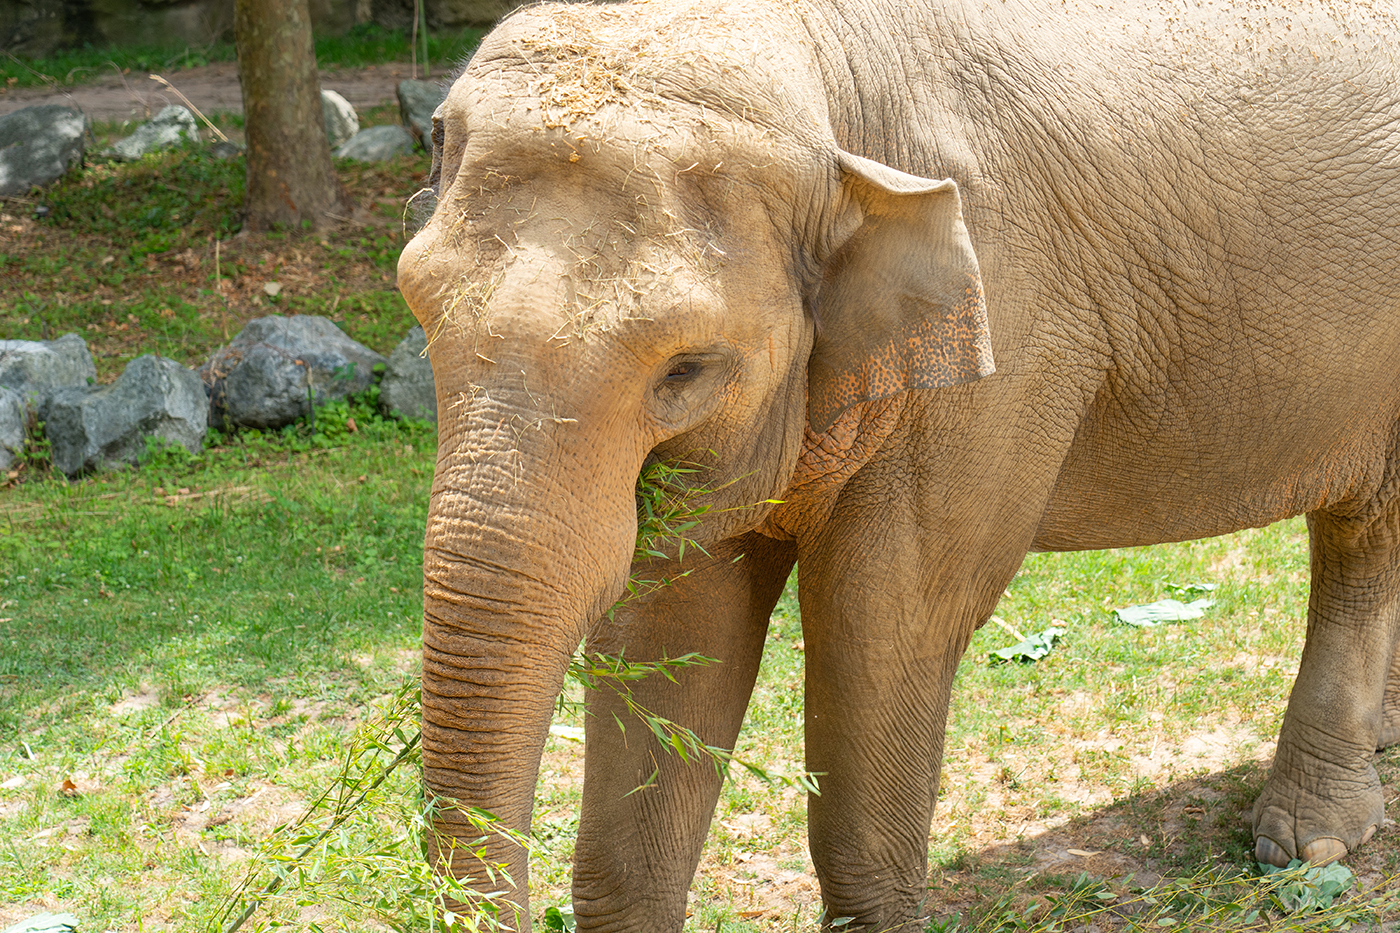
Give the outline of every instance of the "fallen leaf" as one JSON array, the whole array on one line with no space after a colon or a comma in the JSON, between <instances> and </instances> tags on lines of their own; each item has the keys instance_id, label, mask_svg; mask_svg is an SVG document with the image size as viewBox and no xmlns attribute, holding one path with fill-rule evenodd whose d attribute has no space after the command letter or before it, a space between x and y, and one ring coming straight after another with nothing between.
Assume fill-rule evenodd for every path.
<instances>
[{"instance_id":1,"label":"fallen leaf","mask_svg":"<svg viewBox=\"0 0 1400 933\"><path fill-rule=\"evenodd\" d=\"M346 425L347 431L350 433L357 433L357 426L353 418L347 418Z\"/></svg>"},{"instance_id":2,"label":"fallen leaf","mask_svg":"<svg viewBox=\"0 0 1400 933\"><path fill-rule=\"evenodd\" d=\"M1188 603L1173 599L1164 599L1153 603L1126 607L1113 610L1113 615L1119 622L1137 627L1151 627L1164 622L1185 621L1201 618L1207 609L1214 605L1214 600L1202 598Z\"/></svg>"},{"instance_id":3,"label":"fallen leaf","mask_svg":"<svg viewBox=\"0 0 1400 933\"><path fill-rule=\"evenodd\" d=\"M270 281L265 283L262 287L263 292L270 297L275 297L282 291L282 286L277 281Z\"/></svg>"},{"instance_id":4,"label":"fallen leaf","mask_svg":"<svg viewBox=\"0 0 1400 933\"><path fill-rule=\"evenodd\" d=\"M79 919L70 913L58 913L46 912L37 914L14 926L6 928L5 933L70 933L78 927Z\"/></svg>"},{"instance_id":5,"label":"fallen leaf","mask_svg":"<svg viewBox=\"0 0 1400 933\"><path fill-rule=\"evenodd\" d=\"M989 653L989 661L993 664L1009 661L1034 662L1048 655L1055 645L1062 640L1067 630L1063 628L1052 626L1044 631L1028 637L1013 646L996 650Z\"/></svg>"},{"instance_id":6,"label":"fallen leaf","mask_svg":"<svg viewBox=\"0 0 1400 933\"><path fill-rule=\"evenodd\" d=\"M0 783L0 789L10 790L15 789L23 785L26 779L22 774L8 779Z\"/></svg>"},{"instance_id":7,"label":"fallen leaf","mask_svg":"<svg viewBox=\"0 0 1400 933\"><path fill-rule=\"evenodd\" d=\"M60 792L63 796L72 798L79 796L78 786L69 778L65 778L60 786Z\"/></svg>"},{"instance_id":8,"label":"fallen leaf","mask_svg":"<svg viewBox=\"0 0 1400 933\"><path fill-rule=\"evenodd\" d=\"M1140 843L1145 847L1150 845L1151 841L1147 835L1141 834L1139 838Z\"/></svg>"},{"instance_id":9,"label":"fallen leaf","mask_svg":"<svg viewBox=\"0 0 1400 933\"><path fill-rule=\"evenodd\" d=\"M1100 854L1100 850L1091 851L1073 848L1067 850L1069 854L1079 857L1091 857Z\"/></svg>"},{"instance_id":10,"label":"fallen leaf","mask_svg":"<svg viewBox=\"0 0 1400 933\"><path fill-rule=\"evenodd\" d=\"M737 915L742 919L748 920L762 918L769 912L765 909L757 909L755 910L748 910L740 911Z\"/></svg>"}]
</instances>

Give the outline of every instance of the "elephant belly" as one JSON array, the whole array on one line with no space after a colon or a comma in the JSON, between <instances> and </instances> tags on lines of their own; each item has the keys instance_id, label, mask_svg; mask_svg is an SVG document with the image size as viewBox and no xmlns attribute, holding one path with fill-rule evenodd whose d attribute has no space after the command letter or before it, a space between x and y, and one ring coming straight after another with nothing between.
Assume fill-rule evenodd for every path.
<instances>
[{"instance_id":1,"label":"elephant belly","mask_svg":"<svg viewBox=\"0 0 1400 933\"><path fill-rule=\"evenodd\" d=\"M1166 419L1147 432L1110 418L1085 420L1064 460L1034 538L1034 550L1058 551L1146 545L1207 537L1260 526L1320 508L1363 512L1380 497L1388 461L1394 454L1395 399L1392 393L1378 393L1364 412L1317 408L1290 418L1277 411L1245 412L1216 420Z\"/></svg>"}]
</instances>

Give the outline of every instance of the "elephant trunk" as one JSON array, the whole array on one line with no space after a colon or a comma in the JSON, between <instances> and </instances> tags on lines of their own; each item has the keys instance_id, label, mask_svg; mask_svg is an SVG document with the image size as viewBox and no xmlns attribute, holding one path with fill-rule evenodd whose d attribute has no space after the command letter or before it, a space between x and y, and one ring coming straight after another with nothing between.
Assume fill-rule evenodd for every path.
<instances>
[{"instance_id":1,"label":"elephant trunk","mask_svg":"<svg viewBox=\"0 0 1400 933\"><path fill-rule=\"evenodd\" d=\"M527 852L508 833L528 834L537 773L553 705L567 664L568 651L540 644L536 650L474 634L455 607L436 599L426 603L423 643L423 752L425 793L436 803L427 852L436 872L450 874L481 895L502 895L500 919L506 927L520 931L529 927ZM484 825L475 810L487 810L498 822Z\"/></svg>"},{"instance_id":2,"label":"elephant trunk","mask_svg":"<svg viewBox=\"0 0 1400 933\"><path fill-rule=\"evenodd\" d=\"M553 711L570 659L590 622L602 614L625 586L636 530L634 487L637 465L622 463L612 470L569 453L569 436L558 430L540 444L522 445L519 439L493 456L479 439L439 445L450 453L439 460L425 545L423 659L423 754L425 791L437 804L427 852L437 872L447 871L480 895L495 895L501 923L514 930L529 930L527 852L504 832L528 834L538 770ZM478 809L496 816L496 829L483 829Z\"/></svg>"}]
</instances>

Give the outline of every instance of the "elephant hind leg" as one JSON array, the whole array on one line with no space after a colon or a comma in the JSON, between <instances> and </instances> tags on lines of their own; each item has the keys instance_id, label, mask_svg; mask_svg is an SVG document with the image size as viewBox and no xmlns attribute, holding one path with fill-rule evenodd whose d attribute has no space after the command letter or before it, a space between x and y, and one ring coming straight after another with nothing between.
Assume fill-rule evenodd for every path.
<instances>
[{"instance_id":1,"label":"elephant hind leg","mask_svg":"<svg viewBox=\"0 0 1400 933\"><path fill-rule=\"evenodd\" d=\"M1272 772L1253 810L1257 859L1282 866L1295 857L1316 864L1335 860L1368 840L1384 820L1382 791L1372 760L1376 748L1387 741L1386 721L1400 722L1386 714L1400 696L1387 684L1394 670L1400 614L1400 503L1390 501L1366 520L1320 512L1309 513L1312 576L1307 637L1299 672L1287 708Z\"/></svg>"}]
</instances>

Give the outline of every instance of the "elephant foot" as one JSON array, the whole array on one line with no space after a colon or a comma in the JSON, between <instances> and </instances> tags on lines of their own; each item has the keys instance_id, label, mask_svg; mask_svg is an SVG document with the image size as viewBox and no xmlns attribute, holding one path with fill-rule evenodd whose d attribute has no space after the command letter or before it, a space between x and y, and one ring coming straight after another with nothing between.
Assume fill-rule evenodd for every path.
<instances>
[{"instance_id":1,"label":"elephant foot","mask_svg":"<svg viewBox=\"0 0 1400 933\"><path fill-rule=\"evenodd\" d=\"M1298 859L1317 867L1337 861L1346 856L1348 850L1341 840L1334 837L1319 837L1304 847ZM1279 867L1286 867L1292 859L1289 853L1274 840L1266 836L1261 836L1256 839L1255 858L1261 864L1267 864ZM1377 828L1374 824L1363 833L1360 843L1364 845L1374 834Z\"/></svg>"},{"instance_id":2,"label":"elephant foot","mask_svg":"<svg viewBox=\"0 0 1400 933\"><path fill-rule=\"evenodd\" d=\"M1294 857L1317 866L1338 860L1371 839L1384 819L1383 800L1378 777L1368 762L1362 775L1335 775L1332 781L1319 781L1319 769L1304 772L1306 786L1289 772L1276 767L1254 808L1255 857L1261 863L1285 868Z\"/></svg>"}]
</instances>

